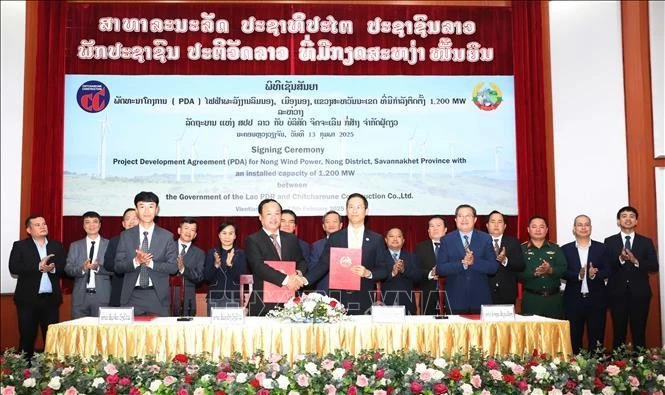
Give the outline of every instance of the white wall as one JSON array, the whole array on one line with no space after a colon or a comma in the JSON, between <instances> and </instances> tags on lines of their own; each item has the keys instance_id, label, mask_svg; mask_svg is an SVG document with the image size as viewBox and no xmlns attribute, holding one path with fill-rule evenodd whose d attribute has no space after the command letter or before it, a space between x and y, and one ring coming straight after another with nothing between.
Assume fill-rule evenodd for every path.
<instances>
[{"instance_id":1,"label":"white wall","mask_svg":"<svg viewBox=\"0 0 665 395\"><path fill-rule=\"evenodd\" d=\"M25 41L25 20L26 6L24 1L2 1L0 5L1 23L1 115L1 150L2 164L0 168L1 176L1 213L2 223L1 227L2 236L0 245L1 255L0 292L4 293L13 292L15 287L15 281L10 275L7 264L13 241L23 237L25 233L19 233L20 199L22 135L24 65Z\"/></svg>"},{"instance_id":2,"label":"white wall","mask_svg":"<svg viewBox=\"0 0 665 395\"><path fill-rule=\"evenodd\" d=\"M665 282L665 199L665 168L662 167L655 170L657 198L658 232L659 260L660 302L661 312L665 311ZM661 339L664 344L665 342L665 314L661 313Z\"/></svg>"},{"instance_id":3,"label":"white wall","mask_svg":"<svg viewBox=\"0 0 665 395\"><path fill-rule=\"evenodd\" d=\"M652 105L653 113L654 153L656 157L665 157L665 66L665 3L661 1L655 1L651 0L649 4L650 57L651 69Z\"/></svg>"},{"instance_id":4,"label":"white wall","mask_svg":"<svg viewBox=\"0 0 665 395\"><path fill-rule=\"evenodd\" d=\"M571 1L571 2L549 2L554 140L556 217L558 242L562 244L572 241L572 224L575 216L583 213L589 215L592 220L594 239L603 241L605 237L618 232L616 221L616 211L628 202L623 74L620 6L619 2Z\"/></svg>"}]
</instances>

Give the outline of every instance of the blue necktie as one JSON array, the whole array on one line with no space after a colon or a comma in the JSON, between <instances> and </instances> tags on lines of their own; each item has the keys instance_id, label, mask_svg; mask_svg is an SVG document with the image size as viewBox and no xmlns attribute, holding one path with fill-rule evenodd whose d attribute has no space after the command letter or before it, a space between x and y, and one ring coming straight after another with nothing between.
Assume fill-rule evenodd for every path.
<instances>
[{"instance_id":1,"label":"blue necktie","mask_svg":"<svg viewBox=\"0 0 665 395\"><path fill-rule=\"evenodd\" d=\"M146 264L141 264L140 266L139 281L139 285L141 288L145 288L149 287L149 276ZM141 248L142 252L148 252L149 248L148 236L149 232L145 231L143 233L144 237L142 241Z\"/></svg>"},{"instance_id":2,"label":"blue necktie","mask_svg":"<svg viewBox=\"0 0 665 395\"><path fill-rule=\"evenodd\" d=\"M440 247L440 242L434 242L435 250L434 248L435 258L438 258Z\"/></svg>"},{"instance_id":3,"label":"blue necktie","mask_svg":"<svg viewBox=\"0 0 665 395\"><path fill-rule=\"evenodd\" d=\"M469 251L469 244L470 246L469 239L468 235L465 235L463 236L464 240L464 246L465 250Z\"/></svg>"},{"instance_id":4,"label":"blue necktie","mask_svg":"<svg viewBox=\"0 0 665 395\"><path fill-rule=\"evenodd\" d=\"M396 262L398 259L398 254L394 252L393 251L392 256L394 261Z\"/></svg>"},{"instance_id":5,"label":"blue necktie","mask_svg":"<svg viewBox=\"0 0 665 395\"><path fill-rule=\"evenodd\" d=\"M631 240L630 242L631 236L625 236L625 249L630 250L631 248Z\"/></svg>"}]
</instances>

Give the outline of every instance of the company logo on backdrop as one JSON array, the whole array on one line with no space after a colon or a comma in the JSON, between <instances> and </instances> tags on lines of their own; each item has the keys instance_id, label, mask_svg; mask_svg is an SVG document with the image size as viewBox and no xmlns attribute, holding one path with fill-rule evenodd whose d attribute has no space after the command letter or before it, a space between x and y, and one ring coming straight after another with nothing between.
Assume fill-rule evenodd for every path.
<instances>
[{"instance_id":1,"label":"company logo on backdrop","mask_svg":"<svg viewBox=\"0 0 665 395\"><path fill-rule=\"evenodd\" d=\"M93 81L88 81L82 84L77 91L77 102L81 109L90 113L97 113L103 111L107 106L110 101L110 95L108 87L102 82L91 80Z\"/></svg>"},{"instance_id":2,"label":"company logo on backdrop","mask_svg":"<svg viewBox=\"0 0 665 395\"><path fill-rule=\"evenodd\" d=\"M498 85L492 82L489 83L489 87L483 89L484 83L481 82L474 87L472 98L475 105L482 111L491 111L497 109L503 100L501 91Z\"/></svg>"}]
</instances>

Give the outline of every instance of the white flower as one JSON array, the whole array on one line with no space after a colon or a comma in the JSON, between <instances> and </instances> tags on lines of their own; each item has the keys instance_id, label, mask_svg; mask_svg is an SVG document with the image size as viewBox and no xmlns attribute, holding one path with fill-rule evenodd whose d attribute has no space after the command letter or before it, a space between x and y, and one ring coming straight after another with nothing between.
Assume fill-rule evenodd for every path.
<instances>
[{"instance_id":1,"label":"white flower","mask_svg":"<svg viewBox=\"0 0 665 395\"><path fill-rule=\"evenodd\" d=\"M462 385L461 384L460 388L463 392L463 394L468 395L474 394L473 393L473 387L468 383L466 383Z\"/></svg>"},{"instance_id":2,"label":"white flower","mask_svg":"<svg viewBox=\"0 0 665 395\"><path fill-rule=\"evenodd\" d=\"M637 363L642 363L644 359L644 356L640 355L642 356L639 356L637 360L639 362Z\"/></svg>"},{"instance_id":3,"label":"white flower","mask_svg":"<svg viewBox=\"0 0 665 395\"><path fill-rule=\"evenodd\" d=\"M287 394L290 395L299 395L300 393L298 391L292 390Z\"/></svg>"},{"instance_id":4,"label":"white flower","mask_svg":"<svg viewBox=\"0 0 665 395\"><path fill-rule=\"evenodd\" d=\"M661 374L658 374L657 378L656 379L657 382L663 384L665 384L665 375Z\"/></svg>"},{"instance_id":5,"label":"white flower","mask_svg":"<svg viewBox=\"0 0 665 395\"><path fill-rule=\"evenodd\" d=\"M93 381L92 383L92 387L97 388L99 388L99 386L104 384L105 382L105 380L104 379L100 377L96 377Z\"/></svg>"},{"instance_id":6,"label":"white flower","mask_svg":"<svg viewBox=\"0 0 665 395\"><path fill-rule=\"evenodd\" d=\"M436 358L433 362L433 364L437 367L441 369L445 369L448 365L447 361L445 359L441 358Z\"/></svg>"},{"instance_id":7,"label":"white flower","mask_svg":"<svg viewBox=\"0 0 665 395\"><path fill-rule=\"evenodd\" d=\"M210 381L211 376L208 374L204 374L206 375L201 376L200 380L202 383L206 383Z\"/></svg>"},{"instance_id":8,"label":"white flower","mask_svg":"<svg viewBox=\"0 0 665 395\"><path fill-rule=\"evenodd\" d=\"M406 375L411 375L413 372L411 368L408 368L407 372L406 370Z\"/></svg>"},{"instance_id":9,"label":"white flower","mask_svg":"<svg viewBox=\"0 0 665 395\"><path fill-rule=\"evenodd\" d=\"M162 384L162 381L158 379L156 379L152 381L149 386L149 390L155 392L159 389Z\"/></svg>"},{"instance_id":10,"label":"white flower","mask_svg":"<svg viewBox=\"0 0 665 395\"><path fill-rule=\"evenodd\" d=\"M193 395L205 395L205 389L204 389L201 387L197 387L194 392Z\"/></svg>"},{"instance_id":11,"label":"white flower","mask_svg":"<svg viewBox=\"0 0 665 395\"><path fill-rule=\"evenodd\" d=\"M579 373L581 371L581 367L579 365L575 364L570 366L572 367L572 369L577 373Z\"/></svg>"},{"instance_id":12,"label":"white flower","mask_svg":"<svg viewBox=\"0 0 665 395\"><path fill-rule=\"evenodd\" d=\"M317 301L311 300L307 300L303 302L303 307L304 311L308 313L312 313L316 307L318 303Z\"/></svg>"},{"instance_id":13,"label":"white flower","mask_svg":"<svg viewBox=\"0 0 665 395\"><path fill-rule=\"evenodd\" d=\"M433 379L439 381L445 377L445 375L442 371L435 369L430 369L432 376Z\"/></svg>"},{"instance_id":14,"label":"white flower","mask_svg":"<svg viewBox=\"0 0 665 395\"><path fill-rule=\"evenodd\" d=\"M240 373L236 376L236 380L235 381L239 383L245 383L247 380L247 373Z\"/></svg>"},{"instance_id":15,"label":"white flower","mask_svg":"<svg viewBox=\"0 0 665 395\"><path fill-rule=\"evenodd\" d=\"M265 378L260 382L261 386L267 389L271 389L274 388L273 385L273 380L270 378Z\"/></svg>"},{"instance_id":16,"label":"white flower","mask_svg":"<svg viewBox=\"0 0 665 395\"><path fill-rule=\"evenodd\" d=\"M559 389L554 388L548 392L548 395L563 395L563 392Z\"/></svg>"},{"instance_id":17,"label":"white flower","mask_svg":"<svg viewBox=\"0 0 665 395\"><path fill-rule=\"evenodd\" d=\"M612 386L605 386L601 391L603 395L614 395L616 391L615 390Z\"/></svg>"},{"instance_id":18,"label":"white flower","mask_svg":"<svg viewBox=\"0 0 665 395\"><path fill-rule=\"evenodd\" d=\"M426 364L421 363L417 363L416 365L415 372L420 374L421 373L428 369L427 368Z\"/></svg>"},{"instance_id":19,"label":"white flower","mask_svg":"<svg viewBox=\"0 0 665 395\"><path fill-rule=\"evenodd\" d=\"M579 375L578 376L578 381L583 381L584 377L585 376L581 374Z\"/></svg>"},{"instance_id":20,"label":"white flower","mask_svg":"<svg viewBox=\"0 0 665 395\"><path fill-rule=\"evenodd\" d=\"M24 380L22 385L27 388L31 388L36 386L36 381L35 379L31 377Z\"/></svg>"},{"instance_id":21,"label":"white flower","mask_svg":"<svg viewBox=\"0 0 665 395\"><path fill-rule=\"evenodd\" d=\"M305 364L305 369L309 374L313 376L314 375L320 374L320 372L318 369L316 364L312 362L309 362Z\"/></svg>"},{"instance_id":22,"label":"white flower","mask_svg":"<svg viewBox=\"0 0 665 395\"><path fill-rule=\"evenodd\" d=\"M71 374L75 369L72 367L65 367L62 372L62 376L65 377Z\"/></svg>"},{"instance_id":23,"label":"white flower","mask_svg":"<svg viewBox=\"0 0 665 395\"><path fill-rule=\"evenodd\" d=\"M582 391L582 395L593 395L592 391L587 389L583 389Z\"/></svg>"},{"instance_id":24,"label":"white flower","mask_svg":"<svg viewBox=\"0 0 665 395\"><path fill-rule=\"evenodd\" d=\"M280 375L276 380L280 389L287 389L290 383L290 381L288 377L283 375Z\"/></svg>"},{"instance_id":25,"label":"white flower","mask_svg":"<svg viewBox=\"0 0 665 395\"><path fill-rule=\"evenodd\" d=\"M510 361L504 361L503 364L509 368L511 369L515 366L517 365L514 362Z\"/></svg>"},{"instance_id":26,"label":"white flower","mask_svg":"<svg viewBox=\"0 0 665 395\"><path fill-rule=\"evenodd\" d=\"M346 371L344 368L337 368L333 370L332 375L333 378L339 380L341 380L344 375Z\"/></svg>"},{"instance_id":27,"label":"white flower","mask_svg":"<svg viewBox=\"0 0 665 395\"><path fill-rule=\"evenodd\" d=\"M531 393L531 395L544 395L544 392L539 388L534 389Z\"/></svg>"},{"instance_id":28,"label":"white flower","mask_svg":"<svg viewBox=\"0 0 665 395\"><path fill-rule=\"evenodd\" d=\"M556 365L559 365L560 363L560 358L556 357L555 357L552 362Z\"/></svg>"},{"instance_id":29,"label":"white flower","mask_svg":"<svg viewBox=\"0 0 665 395\"><path fill-rule=\"evenodd\" d=\"M61 388L61 378L58 376L54 376L56 377L52 377L47 386L57 391L58 390Z\"/></svg>"},{"instance_id":30,"label":"white flower","mask_svg":"<svg viewBox=\"0 0 665 395\"><path fill-rule=\"evenodd\" d=\"M545 379L549 377L549 373L545 367L539 364L539 365L530 367L532 368L530 369L536 373L536 379L541 380Z\"/></svg>"}]
</instances>

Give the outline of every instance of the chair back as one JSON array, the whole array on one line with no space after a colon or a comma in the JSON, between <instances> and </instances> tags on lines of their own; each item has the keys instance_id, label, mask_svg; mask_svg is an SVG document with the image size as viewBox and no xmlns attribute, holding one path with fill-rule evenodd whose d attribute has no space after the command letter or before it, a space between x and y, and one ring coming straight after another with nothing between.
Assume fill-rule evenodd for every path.
<instances>
[{"instance_id":1,"label":"chair back","mask_svg":"<svg viewBox=\"0 0 665 395\"><path fill-rule=\"evenodd\" d=\"M253 290L253 275L249 274L240 275L239 288L240 286L240 306L246 309L249 302L250 296Z\"/></svg>"}]
</instances>

